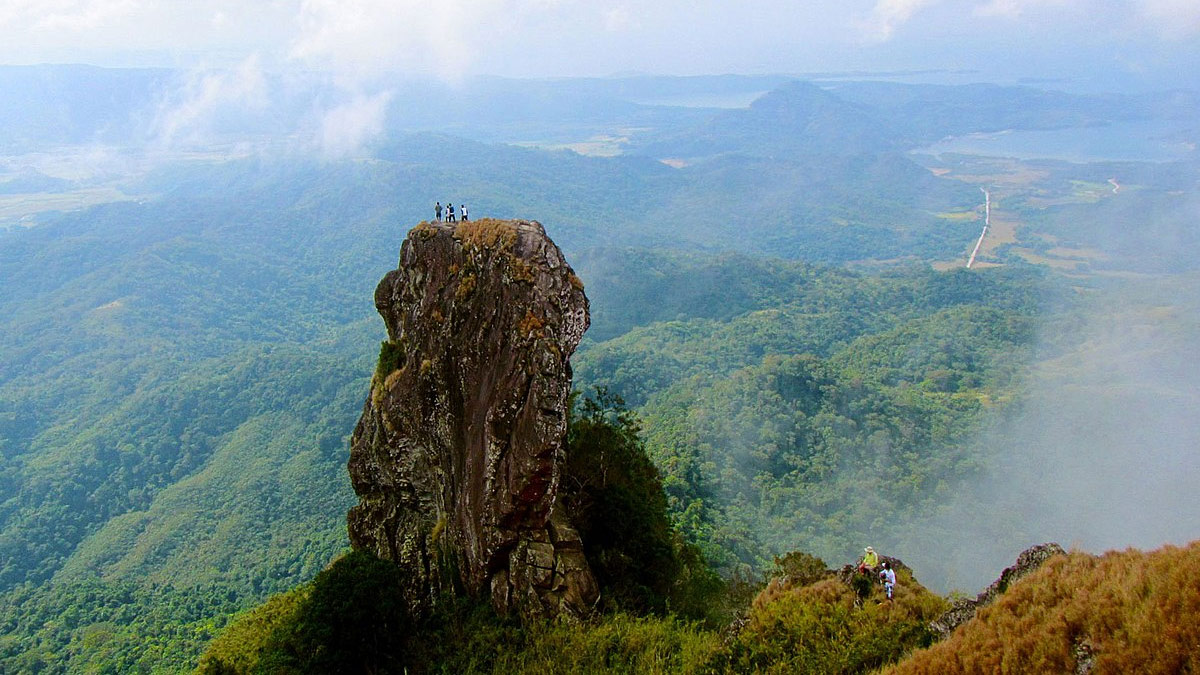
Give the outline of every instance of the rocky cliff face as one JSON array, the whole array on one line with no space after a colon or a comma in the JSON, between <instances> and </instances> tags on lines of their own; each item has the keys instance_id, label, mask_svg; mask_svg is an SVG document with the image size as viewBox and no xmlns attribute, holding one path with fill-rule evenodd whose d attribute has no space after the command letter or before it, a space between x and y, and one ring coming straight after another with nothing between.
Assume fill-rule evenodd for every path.
<instances>
[{"instance_id":1,"label":"rocky cliff face","mask_svg":"<svg viewBox=\"0 0 1200 675\"><path fill-rule=\"evenodd\" d=\"M402 246L400 268L385 275L374 298L389 333L362 417L353 433L349 471L360 503L347 514L351 545L399 563L410 576L405 593L416 610L428 606L443 589L489 596L497 610L530 616L583 615L595 604L599 593L577 535L555 501L561 466L571 372L568 360L589 324L588 304L580 282L538 222L486 220L457 224L423 223L412 229Z\"/></svg>"}]
</instances>

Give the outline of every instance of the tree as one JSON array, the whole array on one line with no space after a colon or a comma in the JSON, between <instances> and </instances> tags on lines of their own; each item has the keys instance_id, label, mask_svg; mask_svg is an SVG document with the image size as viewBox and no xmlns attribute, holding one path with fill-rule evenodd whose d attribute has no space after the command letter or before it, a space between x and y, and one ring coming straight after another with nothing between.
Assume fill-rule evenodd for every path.
<instances>
[{"instance_id":1,"label":"tree","mask_svg":"<svg viewBox=\"0 0 1200 675\"><path fill-rule=\"evenodd\" d=\"M571 515L584 543L584 549L608 607L637 612L664 613L674 583L682 568L659 472L647 456L639 435L639 423L620 397L596 387L594 398L572 399L567 442L567 456L559 496Z\"/></svg>"}]
</instances>

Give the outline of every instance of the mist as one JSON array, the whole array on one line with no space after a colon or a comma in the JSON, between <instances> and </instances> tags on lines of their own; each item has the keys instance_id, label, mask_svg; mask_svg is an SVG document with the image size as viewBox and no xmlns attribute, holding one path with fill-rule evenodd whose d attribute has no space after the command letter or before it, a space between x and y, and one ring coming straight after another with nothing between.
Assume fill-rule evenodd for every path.
<instances>
[{"instance_id":1,"label":"mist","mask_svg":"<svg viewBox=\"0 0 1200 675\"><path fill-rule=\"evenodd\" d=\"M1072 289L1084 296L1068 314L1048 317L1043 327L1039 356L1014 406L993 416L979 433L976 452L989 463L979 479L960 488L955 499L929 518L905 529L901 556L917 570L920 580L944 591L957 590L974 593L992 581L1027 547L1049 541L1092 553L1131 547L1150 549L1166 544L1185 544L1200 537L1200 502L1193 494L1200 477L1200 366L1193 351L1200 342L1200 295L1195 290L1200 274L1192 272L1174 277L1139 275L1105 279L1088 288Z\"/></svg>"}]
</instances>

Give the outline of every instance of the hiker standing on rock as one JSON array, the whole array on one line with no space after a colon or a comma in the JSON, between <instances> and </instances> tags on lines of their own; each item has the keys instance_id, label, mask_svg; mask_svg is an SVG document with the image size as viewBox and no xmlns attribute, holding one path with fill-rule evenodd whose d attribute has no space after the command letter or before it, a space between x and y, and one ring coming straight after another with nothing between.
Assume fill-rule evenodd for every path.
<instances>
[{"instance_id":1,"label":"hiker standing on rock","mask_svg":"<svg viewBox=\"0 0 1200 675\"><path fill-rule=\"evenodd\" d=\"M884 584L888 600L893 600L893 591L896 581L896 575L889 562L885 561L882 564L883 569L879 574L879 578Z\"/></svg>"},{"instance_id":2,"label":"hiker standing on rock","mask_svg":"<svg viewBox=\"0 0 1200 675\"><path fill-rule=\"evenodd\" d=\"M461 214L461 219L464 223L468 221L468 212L467 208L464 203L460 208Z\"/></svg>"},{"instance_id":3,"label":"hiker standing on rock","mask_svg":"<svg viewBox=\"0 0 1200 675\"><path fill-rule=\"evenodd\" d=\"M441 222L442 218L442 206L439 201L435 205L435 222Z\"/></svg>"},{"instance_id":4,"label":"hiker standing on rock","mask_svg":"<svg viewBox=\"0 0 1200 675\"><path fill-rule=\"evenodd\" d=\"M455 212L454 207L452 203L448 203L447 208L447 222L455 222Z\"/></svg>"},{"instance_id":5,"label":"hiker standing on rock","mask_svg":"<svg viewBox=\"0 0 1200 675\"><path fill-rule=\"evenodd\" d=\"M874 574L879 564L879 556L871 546L867 546L864 550L864 555L859 565L858 569L859 573L866 574Z\"/></svg>"}]
</instances>

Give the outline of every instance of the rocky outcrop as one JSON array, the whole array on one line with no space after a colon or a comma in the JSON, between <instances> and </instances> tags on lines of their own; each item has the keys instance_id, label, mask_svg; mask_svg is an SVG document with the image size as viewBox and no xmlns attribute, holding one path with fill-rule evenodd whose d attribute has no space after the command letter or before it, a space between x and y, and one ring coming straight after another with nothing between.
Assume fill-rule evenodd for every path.
<instances>
[{"instance_id":1,"label":"rocky outcrop","mask_svg":"<svg viewBox=\"0 0 1200 675\"><path fill-rule=\"evenodd\" d=\"M406 594L415 610L427 608L441 591L453 590L490 598L497 611L528 616L584 615L598 600L598 589L570 519L556 504L571 379L569 358L589 324L588 303L578 279L538 222L485 220L455 224L423 223L412 229L402 247L399 269L389 272L376 289L375 302L389 332L365 408L352 438L349 472L360 503L347 514L351 545L399 563L407 572Z\"/></svg>"},{"instance_id":2,"label":"rocky outcrop","mask_svg":"<svg viewBox=\"0 0 1200 675\"><path fill-rule=\"evenodd\" d=\"M955 629L973 618L979 610L990 604L1014 583L1037 569L1048 559L1057 555L1066 555L1064 550L1058 543L1047 543L1026 549L1018 557L1014 565L1004 569L999 578L973 599L959 599L936 620L930 624L930 629L941 639L948 637Z\"/></svg>"}]
</instances>

